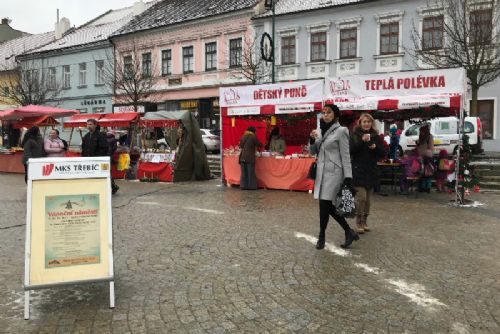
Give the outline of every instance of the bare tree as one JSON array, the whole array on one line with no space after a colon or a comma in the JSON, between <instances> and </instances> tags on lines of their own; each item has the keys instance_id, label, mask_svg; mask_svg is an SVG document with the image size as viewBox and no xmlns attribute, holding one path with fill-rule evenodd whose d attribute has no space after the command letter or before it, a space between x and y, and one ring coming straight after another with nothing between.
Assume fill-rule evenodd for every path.
<instances>
[{"instance_id":1,"label":"bare tree","mask_svg":"<svg viewBox=\"0 0 500 334\"><path fill-rule=\"evenodd\" d=\"M241 67L236 72L242 75L245 79L249 81L253 84L257 84L270 81L270 67L265 65L268 63L262 59L260 55L259 47L256 38L251 40L247 40L243 49L241 56Z\"/></svg>"},{"instance_id":2,"label":"bare tree","mask_svg":"<svg viewBox=\"0 0 500 334\"><path fill-rule=\"evenodd\" d=\"M4 73L9 73L6 75L5 86L8 93L3 95L0 99L3 103L9 104L11 103L22 106L31 104L40 105L44 104L48 101L54 100L60 93L62 89L61 84L56 79L56 68L39 66L32 59L19 64L13 69L9 69Z\"/></svg>"},{"instance_id":3,"label":"bare tree","mask_svg":"<svg viewBox=\"0 0 500 334\"><path fill-rule=\"evenodd\" d=\"M107 55L108 60L104 68L104 80L106 85L113 91L119 102L133 105L134 111L138 112L138 106L147 99L154 89L155 80L153 72L157 67L154 62L155 58L151 52L143 52L138 48L136 43L134 42L131 49L125 52Z\"/></svg>"},{"instance_id":4,"label":"bare tree","mask_svg":"<svg viewBox=\"0 0 500 334\"><path fill-rule=\"evenodd\" d=\"M479 88L499 78L500 74L500 7L499 0L433 0L427 4L429 8L435 9L432 17L423 20L422 32L414 26L412 32L413 49L406 49L415 59L428 66L440 68L461 67L466 69L472 96L471 115L477 116L478 112L477 101Z\"/></svg>"}]
</instances>

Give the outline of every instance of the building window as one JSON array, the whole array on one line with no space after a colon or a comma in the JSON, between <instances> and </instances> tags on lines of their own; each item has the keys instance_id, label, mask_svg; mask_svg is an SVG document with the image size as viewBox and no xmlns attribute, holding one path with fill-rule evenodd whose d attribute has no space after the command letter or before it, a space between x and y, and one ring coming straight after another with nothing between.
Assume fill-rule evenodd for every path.
<instances>
[{"instance_id":1,"label":"building window","mask_svg":"<svg viewBox=\"0 0 500 334\"><path fill-rule=\"evenodd\" d=\"M296 60L296 37L294 36L287 36L281 38L281 61L282 65L291 64L295 64Z\"/></svg>"},{"instance_id":2,"label":"building window","mask_svg":"<svg viewBox=\"0 0 500 334\"><path fill-rule=\"evenodd\" d=\"M147 53L143 53L142 56L142 76L145 77L151 77L151 53L149 52Z\"/></svg>"},{"instance_id":3,"label":"building window","mask_svg":"<svg viewBox=\"0 0 500 334\"><path fill-rule=\"evenodd\" d=\"M83 108L79 109L76 109L80 112L78 113L85 114L87 113L87 108Z\"/></svg>"},{"instance_id":4,"label":"building window","mask_svg":"<svg viewBox=\"0 0 500 334\"><path fill-rule=\"evenodd\" d=\"M481 121L483 136L484 139L493 139L494 131L494 100L478 100L478 115Z\"/></svg>"},{"instance_id":5,"label":"building window","mask_svg":"<svg viewBox=\"0 0 500 334\"><path fill-rule=\"evenodd\" d=\"M238 38L236 39L232 39L229 41L230 51L230 68L239 67L243 66L242 65L242 38Z\"/></svg>"},{"instance_id":6,"label":"building window","mask_svg":"<svg viewBox=\"0 0 500 334\"><path fill-rule=\"evenodd\" d=\"M351 58L355 58L357 55L357 28L351 28L349 29L344 29L340 31L340 59Z\"/></svg>"},{"instance_id":7,"label":"building window","mask_svg":"<svg viewBox=\"0 0 500 334\"><path fill-rule=\"evenodd\" d=\"M92 112L95 114L99 113L103 113L105 112L105 108L103 107L96 107L92 109Z\"/></svg>"},{"instance_id":8,"label":"building window","mask_svg":"<svg viewBox=\"0 0 500 334\"><path fill-rule=\"evenodd\" d=\"M8 86L4 86L3 89L3 96L5 97L9 97L10 93L10 90Z\"/></svg>"},{"instance_id":9,"label":"building window","mask_svg":"<svg viewBox=\"0 0 500 334\"><path fill-rule=\"evenodd\" d=\"M167 49L169 50L163 50L162 53L162 75L171 75L172 73L172 56L171 49Z\"/></svg>"},{"instance_id":10,"label":"building window","mask_svg":"<svg viewBox=\"0 0 500 334\"><path fill-rule=\"evenodd\" d=\"M64 65L63 68L63 87L64 89L68 89L71 87L70 82L70 66L68 65Z\"/></svg>"},{"instance_id":11,"label":"building window","mask_svg":"<svg viewBox=\"0 0 500 334\"><path fill-rule=\"evenodd\" d=\"M217 46L216 42L213 42L205 44L205 70L207 71L216 70L217 68Z\"/></svg>"},{"instance_id":12,"label":"building window","mask_svg":"<svg viewBox=\"0 0 500 334\"><path fill-rule=\"evenodd\" d=\"M124 71L124 77L127 79L131 79L133 76L133 60L131 55L129 55L123 57Z\"/></svg>"},{"instance_id":13,"label":"building window","mask_svg":"<svg viewBox=\"0 0 500 334\"><path fill-rule=\"evenodd\" d=\"M96 84L99 85L104 84L104 60L99 60L95 62L96 70Z\"/></svg>"},{"instance_id":14,"label":"building window","mask_svg":"<svg viewBox=\"0 0 500 334\"><path fill-rule=\"evenodd\" d=\"M492 8L488 9L484 9L480 10L472 11L470 15L470 43L473 45L487 45L491 44L492 38L493 21L492 20Z\"/></svg>"},{"instance_id":15,"label":"building window","mask_svg":"<svg viewBox=\"0 0 500 334\"><path fill-rule=\"evenodd\" d=\"M422 38L422 50L434 50L443 48L444 24L444 15L439 15L441 16L426 17L423 19Z\"/></svg>"},{"instance_id":16,"label":"building window","mask_svg":"<svg viewBox=\"0 0 500 334\"><path fill-rule=\"evenodd\" d=\"M399 22L393 22L389 23L380 25L380 54L393 54L398 53L399 49Z\"/></svg>"},{"instance_id":17,"label":"building window","mask_svg":"<svg viewBox=\"0 0 500 334\"><path fill-rule=\"evenodd\" d=\"M48 72L47 84L47 88L50 90L55 90L56 88L56 68L54 67L49 67Z\"/></svg>"},{"instance_id":18,"label":"building window","mask_svg":"<svg viewBox=\"0 0 500 334\"><path fill-rule=\"evenodd\" d=\"M193 73L194 69L194 59L193 46L188 46L190 47L184 47L182 48L183 54L183 73L185 74L189 73Z\"/></svg>"},{"instance_id":19,"label":"building window","mask_svg":"<svg viewBox=\"0 0 500 334\"><path fill-rule=\"evenodd\" d=\"M79 86L85 86L86 84L86 63L80 63L79 66Z\"/></svg>"},{"instance_id":20,"label":"building window","mask_svg":"<svg viewBox=\"0 0 500 334\"><path fill-rule=\"evenodd\" d=\"M311 34L311 62L318 61L322 61L326 60L326 32L319 32Z\"/></svg>"}]
</instances>

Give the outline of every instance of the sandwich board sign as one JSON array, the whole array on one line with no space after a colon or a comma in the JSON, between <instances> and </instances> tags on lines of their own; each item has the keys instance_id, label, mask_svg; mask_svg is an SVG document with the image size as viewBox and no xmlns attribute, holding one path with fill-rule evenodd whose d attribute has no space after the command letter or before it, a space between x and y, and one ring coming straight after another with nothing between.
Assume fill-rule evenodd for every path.
<instances>
[{"instance_id":1,"label":"sandwich board sign","mask_svg":"<svg viewBox=\"0 0 500 334\"><path fill-rule=\"evenodd\" d=\"M111 188L110 170L111 166L109 157L82 157L80 158L49 158L29 159L28 165L25 264L25 275L24 279L25 301L24 319L30 319L30 290L87 283L110 282L110 307L114 308L114 287Z\"/></svg>"}]
</instances>

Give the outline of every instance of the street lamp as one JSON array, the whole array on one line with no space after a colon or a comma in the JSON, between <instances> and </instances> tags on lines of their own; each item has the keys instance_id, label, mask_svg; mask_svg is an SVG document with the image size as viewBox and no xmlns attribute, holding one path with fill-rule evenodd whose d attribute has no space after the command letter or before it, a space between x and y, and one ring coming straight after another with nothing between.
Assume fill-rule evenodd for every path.
<instances>
[{"instance_id":1,"label":"street lamp","mask_svg":"<svg viewBox=\"0 0 500 334\"><path fill-rule=\"evenodd\" d=\"M271 42L272 48L272 55L273 53L272 60L272 83L275 83L275 65L274 48L275 42L274 44L275 38L275 0L265 0L265 1L264 5L267 10L272 10L272 44Z\"/></svg>"}]
</instances>

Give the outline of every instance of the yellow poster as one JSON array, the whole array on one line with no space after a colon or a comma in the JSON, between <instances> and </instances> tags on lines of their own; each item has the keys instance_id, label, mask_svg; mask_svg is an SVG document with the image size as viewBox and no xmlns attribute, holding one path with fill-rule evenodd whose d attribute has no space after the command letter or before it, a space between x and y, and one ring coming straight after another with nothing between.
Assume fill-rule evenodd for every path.
<instances>
[{"instance_id":1,"label":"yellow poster","mask_svg":"<svg viewBox=\"0 0 500 334\"><path fill-rule=\"evenodd\" d=\"M110 214L109 207L109 184L106 178L89 179L43 180L32 182L31 234L30 277L30 286L92 280L99 280L111 278L112 274L109 265L110 250L111 245L109 231Z\"/></svg>"}]
</instances>

